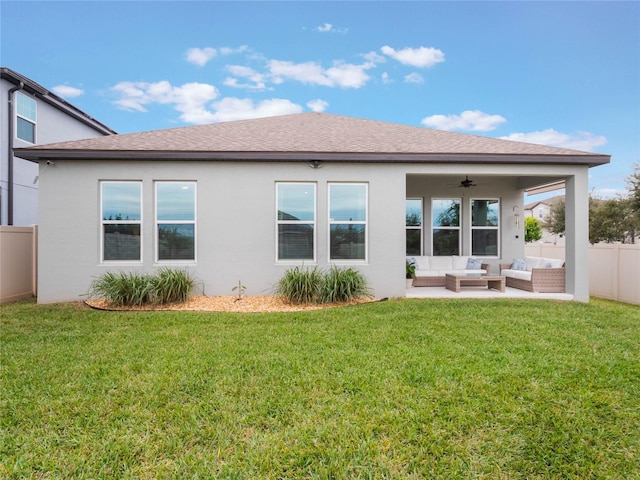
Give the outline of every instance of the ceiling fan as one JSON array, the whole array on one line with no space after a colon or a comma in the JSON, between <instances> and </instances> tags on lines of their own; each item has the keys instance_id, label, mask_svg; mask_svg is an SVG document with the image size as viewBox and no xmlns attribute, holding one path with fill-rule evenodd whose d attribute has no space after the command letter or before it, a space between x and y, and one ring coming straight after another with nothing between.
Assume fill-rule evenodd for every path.
<instances>
[{"instance_id":1,"label":"ceiling fan","mask_svg":"<svg viewBox=\"0 0 640 480\"><path fill-rule=\"evenodd\" d=\"M476 185L473 180L469 179L467 175L465 179L461 181L459 186L464 188L475 187Z\"/></svg>"}]
</instances>

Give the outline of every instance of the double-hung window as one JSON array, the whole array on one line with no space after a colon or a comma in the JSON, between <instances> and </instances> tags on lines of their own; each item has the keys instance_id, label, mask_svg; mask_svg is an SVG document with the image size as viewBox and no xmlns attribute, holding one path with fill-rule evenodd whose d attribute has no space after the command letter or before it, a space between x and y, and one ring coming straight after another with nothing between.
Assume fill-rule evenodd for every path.
<instances>
[{"instance_id":1,"label":"double-hung window","mask_svg":"<svg viewBox=\"0 0 640 480\"><path fill-rule=\"evenodd\" d=\"M423 216L422 211L422 199L406 199L406 255L422 255L422 220Z\"/></svg>"},{"instance_id":2,"label":"double-hung window","mask_svg":"<svg viewBox=\"0 0 640 480\"><path fill-rule=\"evenodd\" d=\"M471 229L471 240L472 244L471 251L472 255L483 256L499 256L499 230L500 204L498 199L471 199L471 212L472 216Z\"/></svg>"},{"instance_id":3,"label":"double-hung window","mask_svg":"<svg viewBox=\"0 0 640 480\"><path fill-rule=\"evenodd\" d=\"M196 243L196 182L160 181L155 183L156 199L156 261L195 261Z\"/></svg>"},{"instance_id":4,"label":"double-hung window","mask_svg":"<svg viewBox=\"0 0 640 480\"><path fill-rule=\"evenodd\" d=\"M364 183L356 183L346 184L334 183L328 185L329 191L329 242L330 260L350 260L367 261L367 232L368 210L368 185Z\"/></svg>"},{"instance_id":5,"label":"double-hung window","mask_svg":"<svg viewBox=\"0 0 640 480\"><path fill-rule=\"evenodd\" d=\"M16 102L17 106L16 111L16 137L30 143L35 143L36 133L36 101L32 98L17 91L16 96Z\"/></svg>"},{"instance_id":6,"label":"double-hung window","mask_svg":"<svg viewBox=\"0 0 640 480\"><path fill-rule=\"evenodd\" d=\"M276 183L277 235L277 261L283 261L294 260L315 261L315 232L316 210L316 185L312 183L283 183Z\"/></svg>"},{"instance_id":7,"label":"double-hung window","mask_svg":"<svg viewBox=\"0 0 640 480\"><path fill-rule=\"evenodd\" d=\"M101 186L101 241L102 261L141 261L141 256L142 192L141 181L102 181Z\"/></svg>"},{"instance_id":8,"label":"double-hung window","mask_svg":"<svg viewBox=\"0 0 640 480\"><path fill-rule=\"evenodd\" d=\"M460 255L460 248L461 236L460 231L461 221L460 199L432 199L432 254L435 256Z\"/></svg>"}]
</instances>

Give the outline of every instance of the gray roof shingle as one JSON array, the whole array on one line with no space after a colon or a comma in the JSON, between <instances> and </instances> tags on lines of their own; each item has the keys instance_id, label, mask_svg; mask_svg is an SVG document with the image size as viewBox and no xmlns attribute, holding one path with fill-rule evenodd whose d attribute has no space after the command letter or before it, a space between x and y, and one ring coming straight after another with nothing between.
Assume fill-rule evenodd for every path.
<instances>
[{"instance_id":1,"label":"gray roof shingle","mask_svg":"<svg viewBox=\"0 0 640 480\"><path fill-rule=\"evenodd\" d=\"M237 158L256 159L262 156L266 159L286 158L285 153L300 160L302 156L330 159L339 155L351 155L352 159L379 161L432 161L439 156L531 156L553 157L559 160L563 158L570 163L602 164L610 161L607 155L451 132L322 113L303 113L127 134L37 146L17 152L18 156L33 160L44 159L46 155L64 158L64 154L72 158L101 158L113 158L122 153L136 157L136 152L150 156L162 154L160 158Z\"/></svg>"}]
</instances>

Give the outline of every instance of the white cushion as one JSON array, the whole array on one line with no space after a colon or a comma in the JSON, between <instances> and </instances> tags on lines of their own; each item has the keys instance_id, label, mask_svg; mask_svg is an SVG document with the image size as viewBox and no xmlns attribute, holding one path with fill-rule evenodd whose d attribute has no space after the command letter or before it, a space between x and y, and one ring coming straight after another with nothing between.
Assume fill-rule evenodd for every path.
<instances>
[{"instance_id":1,"label":"white cushion","mask_svg":"<svg viewBox=\"0 0 640 480\"><path fill-rule=\"evenodd\" d=\"M545 259L541 257L525 257L526 265L526 270L530 272L533 268L542 268L545 262Z\"/></svg>"},{"instance_id":2,"label":"white cushion","mask_svg":"<svg viewBox=\"0 0 640 480\"><path fill-rule=\"evenodd\" d=\"M514 270L510 269L506 269L501 271L501 275L503 276L530 281L531 279L532 273L529 271Z\"/></svg>"},{"instance_id":3,"label":"white cushion","mask_svg":"<svg viewBox=\"0 0 640 480\"><path fill-rule=\"evenodd\" d=\"M453 270L453 260L451 256L432 256L429 260L431 270Z\"/></svg>"},{"instance_id":4,"label":"white cushion","mask_svg":"<svg viewBox=\"0 0 640 480\"><path fill-rule=\"evenodd\" d=\"M466 268L468 262L469 256L453 256L452 259L452 268L456 270L461 270Z\"/></svg>"},{"instance_id":5,"label":"white cushion","mask_svg":"<svg viewBox=\"0 0 640 480\"><path fill-rule=\"evenodd\" d=\"M419 256L421 257L416 257L420 269L428 270L431 268L430 265L430 257L428 256Z\"/></svg>"},{"instance_id":6,"label":"white cushion","mask_svg":"<svg viewBox=\"0 0 640 480\"><path fill-rule=\"evenodd\" d=\"M564 261L560 259L544 258L542 268L560 268L564 265Z\"/></svg>"}]
</instances>

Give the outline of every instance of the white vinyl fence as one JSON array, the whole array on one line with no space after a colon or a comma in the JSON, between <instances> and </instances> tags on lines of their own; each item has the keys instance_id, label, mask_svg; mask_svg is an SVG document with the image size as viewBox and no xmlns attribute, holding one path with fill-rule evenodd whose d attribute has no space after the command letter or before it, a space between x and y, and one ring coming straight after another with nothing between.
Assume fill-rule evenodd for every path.
<instances>
[{"instance_id":1,"label":"white vinyl fence","mask_svg":"<svg viewBox=\"0 0 640 480\"><path fill-rule=\"evenodd\" d=\"M590 273L589 284L590 295L615 300L626 303L640 304L640 244L596 244L589 247L589 269ZM551 244L536 243L526 245L525 254L531 256L565 259L565 247Z\"/></svg>"},{"instance_id":2,"label":"white vinyl fence","mask_svg":"<svg viewBox=\"0 0 640 480\"><path fill-rule=\"evenodd\" d=\"M0 304L21 299L35 296L37 292L37 226L24 227L10 226L0 226Z\"/></svg>"}]
</instances>

